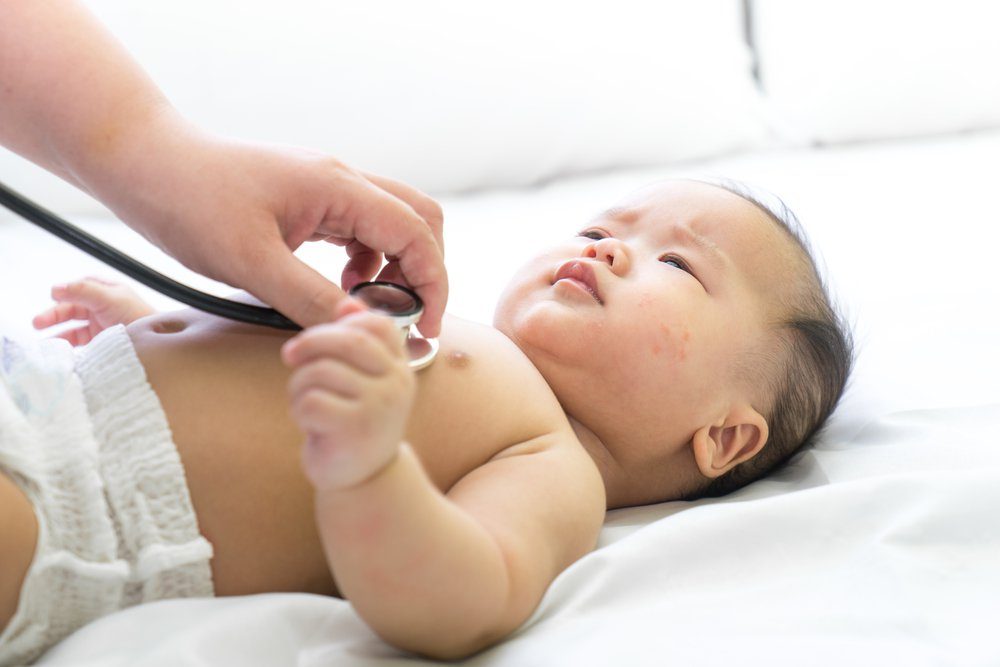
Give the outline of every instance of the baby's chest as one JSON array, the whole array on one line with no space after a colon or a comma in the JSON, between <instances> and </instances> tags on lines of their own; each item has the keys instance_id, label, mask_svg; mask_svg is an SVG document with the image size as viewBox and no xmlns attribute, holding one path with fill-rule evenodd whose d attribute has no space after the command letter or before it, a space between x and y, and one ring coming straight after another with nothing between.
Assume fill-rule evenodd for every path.
<instances>
[{"instance_id":1,"label":"baby's chest","mask_svg":"<svg viewBox=\"0 0 1000 667\"><path fill-rule=\"evenodd\" d=\"M504 350L490 350L490 357L483 357L483 349L443 346L433 366L422 371L418 379L418 391L408 425L407 439L420 458L425 469L437 487L445 493L464 476L508 448L563 426L566 418L552 392L535 369L517 354L510 355Z\"/></svg>"}]
</instances>

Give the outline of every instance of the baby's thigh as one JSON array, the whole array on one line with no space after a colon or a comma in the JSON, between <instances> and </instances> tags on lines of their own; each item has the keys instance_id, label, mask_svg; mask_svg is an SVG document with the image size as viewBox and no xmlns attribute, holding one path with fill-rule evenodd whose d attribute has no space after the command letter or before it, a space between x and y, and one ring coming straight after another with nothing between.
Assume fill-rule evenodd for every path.
<instances>
[{"instance_id":1,"label":"baby's thigh","mask_svg":"<svg viewBox=\"0 0 1000 667\"><path fill-rule=\"evenodd\" d=\"M33 507L21 489L4 474L0 473L0 633L4 629L16 611L21 587L34 555L38 532L38 526Z\"/></svg>"}]
</instances>

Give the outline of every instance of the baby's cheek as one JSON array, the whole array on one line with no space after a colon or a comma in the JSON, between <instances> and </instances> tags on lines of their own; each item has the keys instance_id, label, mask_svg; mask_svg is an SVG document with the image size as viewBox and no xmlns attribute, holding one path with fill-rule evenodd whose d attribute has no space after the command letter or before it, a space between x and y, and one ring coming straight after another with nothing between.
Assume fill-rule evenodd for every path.
<instances>
[{"instance_id":1,"label":"baby's cheek","mask_svg":"<svg viewBox=\"0 0 1000 667\"><path fill-rule=\"evenodd\" d=\"M688 357L688 349L690 337L690 329L686 322L655 317L654 313L666 314L670 308L665 308L655 294L649 291L641 291L634 303L634 312L639 314L639 321L644 321L643 347L651 357L676 363L685 361Z\"/></svg>"},{"instance_id":2,"label":"baby's cheek","mask_svg":"<svg viewBox=\"0 0 1000 667\"><path fill-rule=\"evenodd\" d=\"M651 355L658 358L663 358L675 364L683 363L689 357L690 331L685 324L671 324L660 322L648 336L647 344Z\"/></svg>"}]
</instances>

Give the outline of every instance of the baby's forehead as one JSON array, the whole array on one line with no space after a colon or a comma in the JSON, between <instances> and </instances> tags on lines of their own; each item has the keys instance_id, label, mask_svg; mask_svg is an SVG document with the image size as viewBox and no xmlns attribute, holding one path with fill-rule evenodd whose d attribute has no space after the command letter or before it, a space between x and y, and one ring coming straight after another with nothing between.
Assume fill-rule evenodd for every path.
<instances>
[{"instance_id":1,"label":"baby's forehead","mask_svg":"<svg viewBox=\"0 0 1000 667\"><path fill-rule=\"evenodd\" d=\"M648 217L654 217L653 222L699 224L719 220L739 221L745 218L756 218L765 213L752 202L723 187L699 181L677 179L652 183L632 193L606 211L604 215L612 215L626 222L639 220Z\"/></svg>"},{"instance_id":2,"label":"baby's forehead","mask_svg":"<svg viewBox=\"0 0 1000 667\"><path fill-rule=\"evenodd\" d=\"M754 202L723 187L699 181L671 180L651 184L631 194L606 212L625 224L632 223L666 239L679 236L693 236L720 249L732 271L744 278L756 291L769 292L781 288L793 270L803 266L804 253L785 226L771 214Z\"/></svg>"},{"instance_id":3,"label":"baby's forehead","mask_svg":"<svg viewBox=\"0 0 1000 667\"><path fill-rule=\"evenodd\" d=\"M669 233L675 228L704 237L720 245L743 245L748 243L783 250L790 238L784 227L765 210L752 201L723 187L698 181L682 180L672 180L655 183L638 190L605 211L601 217L613 219L624 224L639 223L651 233Z\"/></svg>"}]
</instances>

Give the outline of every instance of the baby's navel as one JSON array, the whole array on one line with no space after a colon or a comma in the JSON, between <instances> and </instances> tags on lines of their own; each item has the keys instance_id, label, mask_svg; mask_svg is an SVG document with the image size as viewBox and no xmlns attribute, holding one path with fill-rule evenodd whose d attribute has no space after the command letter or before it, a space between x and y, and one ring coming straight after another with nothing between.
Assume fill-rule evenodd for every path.
<instances>
[{"instance_id":1,"label":"baby's navel","mask_svg":"<svg viewBox=\"0 0 1000 667\"><path fill-rule=\"evenodd\" d=\"M176 320L168 319L158 321L152 324L151 328L154 333L165 334L179 333L185 330L187 326L187 323L181 320Z\"/></svg>"},{"instance_id":2,"label":"baby's navel","mask_svg":"<svg viewBox=\"0 0 1000 667\"><path fill-rule=\"evenodd\" d=\"M448 366L459 369L466 368L471 362L470 356L466 353L460 350L451 350L445 356Z\"/></svg>"}]
</instances>

